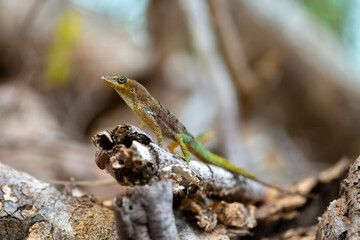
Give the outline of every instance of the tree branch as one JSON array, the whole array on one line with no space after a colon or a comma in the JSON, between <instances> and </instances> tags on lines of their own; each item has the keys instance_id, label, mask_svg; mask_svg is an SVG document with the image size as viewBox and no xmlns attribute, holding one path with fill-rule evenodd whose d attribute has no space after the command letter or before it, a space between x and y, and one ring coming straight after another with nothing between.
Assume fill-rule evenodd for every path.
<instances>
[{"instance_id":1,"label":"tree branch","mask_svg":"<svg viewBox=\"0 0 360 240\"><path fill-rule=\"evenodd\" d=\"M96 157L96 162L101 169L105 169L122 185L127 185L131 186L141 184L146 184L162 180L169 179L173 180L173 189L174 193L181 193L190 195L197 191L210 196L217 196L234 201L248 199L246 200L258 201L262 200L266 197L267 189L241 176L236 175L219 167L208 165L199 161L192 161L188 164L181 158L161 148L157 145L153 143L151 137L136 127L128 125L120 125L111 131L107 130L96 134L93 138L93 142L97 148Z\"/></svg>"}]
</instances>

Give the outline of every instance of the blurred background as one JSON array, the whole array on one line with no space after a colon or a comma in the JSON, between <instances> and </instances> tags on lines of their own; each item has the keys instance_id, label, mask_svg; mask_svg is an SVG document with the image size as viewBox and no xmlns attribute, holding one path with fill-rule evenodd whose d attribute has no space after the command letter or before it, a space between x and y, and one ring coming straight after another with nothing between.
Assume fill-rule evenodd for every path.
<instances>
[{"instance_id":1,"label":"blurred background","mask_svg":"<svg viewBox=\"0 0 360 240\"><path fill-rule=\"evenodd\" d=\"M103 171L98 169L94 161L95 150L90 139L95 133L125 123L138 126L141 121L125 104L115 91L99 79L103 75L124 75L137 80L147 88L151 94L179 118L194 135L212 131L215 137L205 144L210 149L253 173L259 178L266 181L293 182L313 175L344 157L356 157L360 151L360 2L355 0L277 0L276 4L269 0L180 0L176 1L158 0L71 0L66 1L54 0L0 0L0 161L32 175L41 180L68 180L71 176L78 180L94 180L110 177ZM112 198L117 192L118 186L89 187L90 192L104 198ZM151 129L144 130L154 136Z\"/></svg>"}]
</instances>

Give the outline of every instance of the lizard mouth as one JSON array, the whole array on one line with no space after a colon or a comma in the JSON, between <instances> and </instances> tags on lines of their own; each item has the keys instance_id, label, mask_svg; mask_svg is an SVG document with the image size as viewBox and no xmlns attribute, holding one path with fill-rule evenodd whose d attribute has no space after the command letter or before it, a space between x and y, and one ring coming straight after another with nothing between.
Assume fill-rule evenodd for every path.
<instances>
[{"instance_id":1,"label":"lizard mouth","mask_svg":"<svg viewBox=\"0 0 360 240\"><path fill-rule=\"evenodd\" d=\"M102 76L101 79L102 80L106 83L110 85L110 86L115 88L117 86L116 81L114 77L104 76Z\"/></svg>"},{"instance_id":2,"label":"lizard mouth","mask_svg":"<svg viewBox=\"0 0 360 240\"><path fill-rule=\"evenodd\" d=\"M106 76L102 76L101 79L102 80L106 82L111 82L113 79L113 77Z\"/></svg>"}]
</instances>

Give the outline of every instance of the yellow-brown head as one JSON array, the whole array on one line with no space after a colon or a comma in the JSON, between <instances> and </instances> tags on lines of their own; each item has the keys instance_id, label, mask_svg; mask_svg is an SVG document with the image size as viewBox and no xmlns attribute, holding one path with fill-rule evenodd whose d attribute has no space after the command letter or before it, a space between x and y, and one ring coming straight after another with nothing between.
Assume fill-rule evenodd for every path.
<instances>
[{"instance_id":1,"label":"yellow-brown head","mask_svg":"<svg viewBox=\"0 0 360 240\"><path fill-rule=\"evenodd\" d=\"M108 84L112 87L117 91L119 91L122 93L128 92L132 90L130 89L129 88L129 80L127 77L123 76L102 76L101 78L104 82Z\"/></svg>"},{"instance_id":2,"label":"yellow-brown head","mask_svg":"<svg viewBox=\"0 0 360 240\"><path fill-rule=\"evenodd\" d=\"M151 96L147 91L141 84L134 80L128 78L124 76L102 76L101 78L104 82L108 84L117 91L117 92L127 104L127 105L135 111L137 105L142 104L148 100Z\"/></svg>"}]
</instances>

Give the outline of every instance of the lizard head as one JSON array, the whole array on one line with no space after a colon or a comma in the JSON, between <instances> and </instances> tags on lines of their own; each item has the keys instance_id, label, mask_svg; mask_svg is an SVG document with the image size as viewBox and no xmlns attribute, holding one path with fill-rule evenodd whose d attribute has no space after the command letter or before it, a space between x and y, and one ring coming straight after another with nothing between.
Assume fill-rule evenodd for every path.
<instances>
[{"instance_id":1,"label":"lizard head","mask_svg":"<svg viewBox=\"0 0 360 240\"><path fill-rule=\"evenodd\" d=\"M101 79L106 83L116 90L117 92L132 109L134 109L134 106L140 101L141 103L141 99L144 94L143 92L147 90L139 83L134 80L128 78L124 76L102 76Z\"/></svg>"}]
</instances>

